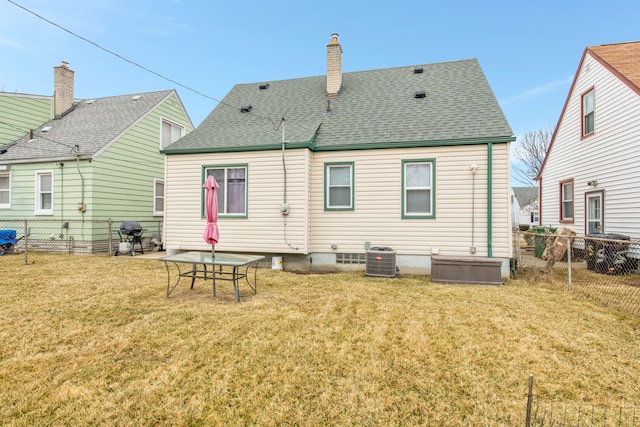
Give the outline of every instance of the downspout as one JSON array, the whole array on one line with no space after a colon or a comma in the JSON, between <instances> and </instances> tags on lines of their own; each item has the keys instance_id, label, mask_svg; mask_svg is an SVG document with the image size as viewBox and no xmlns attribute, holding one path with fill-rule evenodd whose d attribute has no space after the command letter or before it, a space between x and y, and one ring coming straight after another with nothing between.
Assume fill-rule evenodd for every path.
<instances>
[{"instance_id":1,"label":"downspout","mask_svg":"<svg viewBox=\"0 0 640 427\"><path fill-rule=\"evenodd\" d=\"M487 162L487 226L487 255L490 259L493 256L492 251L492 143L490 142L488 143Z\"/></svg>"},{"instance_id":2,"label":"downspout","mask_svg":"<svg viewBox=\"0 0 640 427\"><path fill-rule=\"evenodd\" d=\"M85 217L84 214L86 210L85 201L85 184L83 175L81 171L79 158L79 154L76 158L77 162L77 169L80 177L81 183L81 201L78 206L78 210L81 214L81 237L83 241L85 240L84 233L84 221Z\"/></svg>"},{"instance_id":3,"label":"downspout","mask_svg":"<svg viewBox=\"0 0 640 427\"><path fill-rule=\"evenodd\" d=\"M472 175L472 206L471 225L472 223L471 230L471 243L470 254L476 254L475 237L475 179L476 173L480 167L473 163L470 168Z\"/></svg>"}]
</instances>

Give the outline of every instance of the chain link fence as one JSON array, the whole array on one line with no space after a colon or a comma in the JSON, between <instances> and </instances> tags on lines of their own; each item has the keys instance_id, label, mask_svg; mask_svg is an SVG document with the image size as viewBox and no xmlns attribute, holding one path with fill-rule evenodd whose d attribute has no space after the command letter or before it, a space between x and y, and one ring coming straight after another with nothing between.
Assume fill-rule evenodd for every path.
<instances>
[{"instance_id":1,"label":"chain link fence","mask_svg":"<svg viewBox=\"0 0 640 427\"><path fill-rule=\"evenodd\" d=\"M116 255L134 253L127 250L123 251L122 242L131 249L134 237L136 241L136 251L150 251L161 248L162 220L154 221L138 221L142 230L134 236L120 233L120 225L126 222L112 219L96 220L74 220L24 219L0 219L0 265L15 264L30 264L43 261L62 253L73 254Z\"/></svg>"},{"instance_id":2,"label":"chain link fence","mask_svg":"<svg viewBox=\"0 0 640 427\"><path fill-rule=\"evenodd\" d=\"M575 427L579 426L588 427L594 426L601 427L611 426L620 427L634 427L640 425L640 408L633 405L622 405L618 406L581 403L562 402L545 399L538 396L534 393L534 379L532 374L529 379L529 388L526 412L525 427Z\"/></svg>"},{"instance_id":3,"label":"chain link fence","mask_svg":"<svg viewBox=\"0 0 640 427\"><path fill-rule=\"evenodd\" d=\"M531 274L534 280L546 281L557 285L567 290L581 292L597 300L603 304L636 316L640 316L640 275L638 270L640 257L640 241L621 235L587 235L581 236L570 233L565 229L550 230L546 228L533 231L514 231L514 262L513 271L514 275Z\"/></svg>"}]
</instances>

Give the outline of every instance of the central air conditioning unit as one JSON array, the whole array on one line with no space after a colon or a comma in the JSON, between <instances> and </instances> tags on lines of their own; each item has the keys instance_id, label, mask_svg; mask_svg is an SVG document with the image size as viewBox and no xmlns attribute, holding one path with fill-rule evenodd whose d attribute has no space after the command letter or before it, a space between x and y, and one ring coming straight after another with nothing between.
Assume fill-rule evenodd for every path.
<instances>
[{"instance_id":1,"label":"central air conditioning unit","mask_svg":"<svg viewBox=\"0 0 640 427\"><path fill-rule=\"evenodd\" d=\"M365 274L366 276L381 277L396 277L396 253L393 249L386 247L373 247L366 251L366 263Z\"/></svg>"}]
</instances>

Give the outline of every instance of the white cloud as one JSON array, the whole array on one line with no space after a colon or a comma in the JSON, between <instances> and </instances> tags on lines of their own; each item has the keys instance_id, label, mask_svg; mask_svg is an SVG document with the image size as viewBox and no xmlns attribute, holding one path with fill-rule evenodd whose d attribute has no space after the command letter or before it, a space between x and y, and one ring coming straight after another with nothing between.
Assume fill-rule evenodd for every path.
<instances>
[{"instance_id":1,"label":"white cloud","mask_svg":"<svg viewBox=\"0 0 640 427\"><path fill-rule=\"evenodd\" d=\"M500 104L506 104L517 103L534 99L554 91L559 88L564 88L571 83L573 79L573 75L569 75L562 79L554 80L524 91L511 97L504 99Z\"/></svg>"}]
</instances>

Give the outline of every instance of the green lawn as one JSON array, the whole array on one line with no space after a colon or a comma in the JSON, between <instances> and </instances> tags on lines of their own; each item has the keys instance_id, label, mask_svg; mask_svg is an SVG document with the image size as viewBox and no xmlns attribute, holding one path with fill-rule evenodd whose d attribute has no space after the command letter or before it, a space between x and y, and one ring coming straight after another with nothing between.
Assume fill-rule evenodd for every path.
<instances>
[{"instance_id":1,"label":"green lawn","mask_svg":"<svg viewBox=\"0 0 640 427\"><path fill-rule=\"evenodd\" d=\"M243 303L235 303L231 285L218 285L218 298L212 297L210 285L199 281L193 291L183 283L166 299L166 270L162 262L134 257L68 256L51 256L45 262L28 265L0 265L0 419L3 425L318 425L438 425L501 426L524 425L529 374L535 375L535 392L543 400L601 405L635 404L640 401L640 320L599 306L577 293L563 291L553 285L510 281L505 286L434 285L425 277L376 279L357 274L302 275L260 268L257 296L242 288Z\"/></svg>"}]
</instances>

